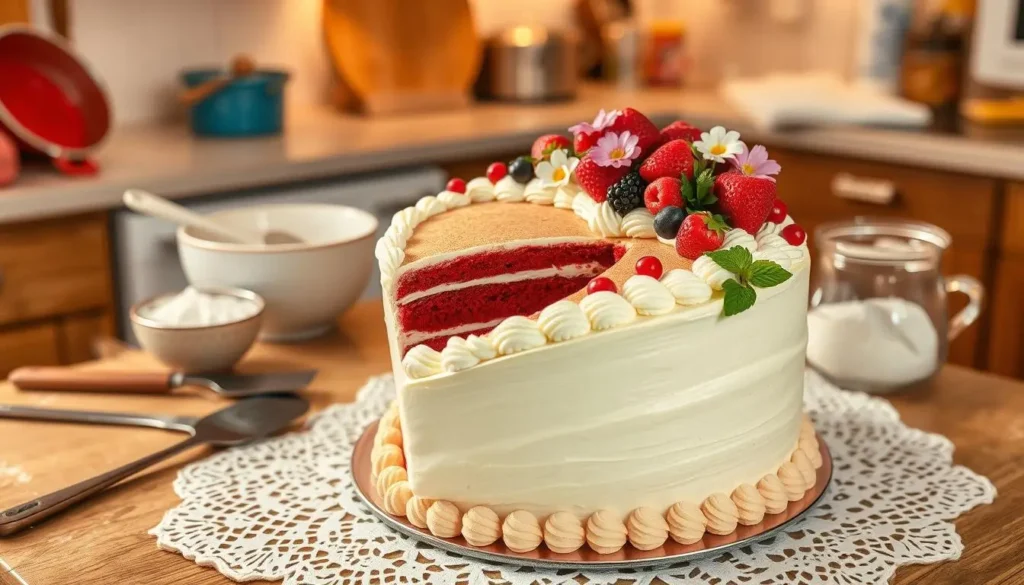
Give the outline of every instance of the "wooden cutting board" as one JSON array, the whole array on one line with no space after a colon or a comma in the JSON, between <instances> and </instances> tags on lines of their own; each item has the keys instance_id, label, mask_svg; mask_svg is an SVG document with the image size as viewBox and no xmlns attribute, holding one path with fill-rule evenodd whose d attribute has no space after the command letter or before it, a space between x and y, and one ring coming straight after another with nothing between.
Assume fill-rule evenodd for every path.
<instances>
[{"instance_id":1,"label":"wooden cutting board","mask_svg":"<svg viewBox=\"0 0 1024 585\"><path fill-rule=\"evenodd\" d=\"M389 113L458 107L468 104L470 90L479 69L481 50L468 0L324 0L323 27L333 62L345 85L351 89L367 113Z\"/></svg>"}]
</instances>

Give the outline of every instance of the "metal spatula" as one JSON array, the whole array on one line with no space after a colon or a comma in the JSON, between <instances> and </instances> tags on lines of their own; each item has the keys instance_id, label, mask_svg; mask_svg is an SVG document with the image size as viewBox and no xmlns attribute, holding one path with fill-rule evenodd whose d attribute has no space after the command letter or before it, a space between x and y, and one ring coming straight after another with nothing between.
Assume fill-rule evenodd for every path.
<instances>
[{"instance_id":1,"label":"metal spatula","mask_svg":"<svg viewBox=\"0 0 1024 585\"><path fill-rule=\"evenodd\" d=\"M129 372L86 370L56 367L24 367L14 370L9 376L9 381L21 390L105 392L114 393L147 393L151 394L168 393L184 386L195 386L204 387L223 396L235 398L265 394L295 392L307 386L317 374L316 369L281 373L247 374L189 375L179 372Z\"/></svg>"}]
</instances>

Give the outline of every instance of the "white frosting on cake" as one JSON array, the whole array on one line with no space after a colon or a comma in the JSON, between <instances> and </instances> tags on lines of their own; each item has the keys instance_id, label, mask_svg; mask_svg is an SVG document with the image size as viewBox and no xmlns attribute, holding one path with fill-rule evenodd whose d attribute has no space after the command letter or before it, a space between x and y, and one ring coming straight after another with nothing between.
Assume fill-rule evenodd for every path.
<instances>
[{"instance_id":1,"label":"white frosting on cake","mask_svg":"<svg viewBox=\"0 0 1024 585\"><path fill-rule=\"evenodd\" d=\"M412 381L401 376L398 386L409 481L416 496L453 501L465 508L484 503L502 515L519 508L541 516L563 509L583 518L598 509L616 510L624 518L633 509L646 505L662 513L679 501L701 502L712 493L731 493L738 485L754 482L788 461L799 436L802 400L808 270L802 269L783 285L759 291L757 305L742 314L722 319L720 299L692 307L678 305L668 314L655 317L632 316L637 322L487 361L452 375L443 373ZM599 292L584 299L580 306L593 322L597 314L621 317L614 307L634 307L621 296ZM499 336L508 349L540 342L545 336L540 325L516 322ZM440 369L441 360L428 352L417 352L417 368Z\"/></svg>"}]
</instances>

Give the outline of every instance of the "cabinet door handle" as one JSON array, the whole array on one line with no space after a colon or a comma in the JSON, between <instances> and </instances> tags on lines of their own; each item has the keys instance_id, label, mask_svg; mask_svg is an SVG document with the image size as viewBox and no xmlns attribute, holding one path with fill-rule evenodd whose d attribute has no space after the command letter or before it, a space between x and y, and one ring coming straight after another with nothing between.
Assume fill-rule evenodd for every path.
<instances>
[{"instance_id":1,"label":"cabinet door handle","mask_svg":"<svg viewBox=\"0 0 1024 585\"><path fill-rule=\"evenodd\" d=\"M878 205L889 205L894 201L896 194L896 186L892 181L880 179L858 177L848 173L838 173L833 179L831 183L832 192L836 197Z\"/></svg>"}]
</instances>

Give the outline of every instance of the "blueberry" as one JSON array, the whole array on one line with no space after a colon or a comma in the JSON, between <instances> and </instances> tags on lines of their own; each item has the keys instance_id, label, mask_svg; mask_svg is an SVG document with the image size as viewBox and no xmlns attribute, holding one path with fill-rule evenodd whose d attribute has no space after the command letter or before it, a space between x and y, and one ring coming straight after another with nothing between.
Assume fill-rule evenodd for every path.
<instances>
[{"instance_id":1,"label":"blueberry","mask_svg":"<svg viewBox=\"0 0 1024 585\"><path fill-rule=\"evenodd\" d=\"M508 166L508 174L517 182L524 185L534 178L534 169L531 157L527 156L521 156L510 162Z\"/></svg>"},{"instance_id":2,"label":"blueberry","mask_svg":"<svg viewBox=\"0 0 1024 585\"><path fill-rule=\"evenodd\" d=\"M687 214L681 207L670 206L662 209L654 218L654 228L657 235L664 239L675 239L682 224Z\"/></svg>"}]
</instances>

